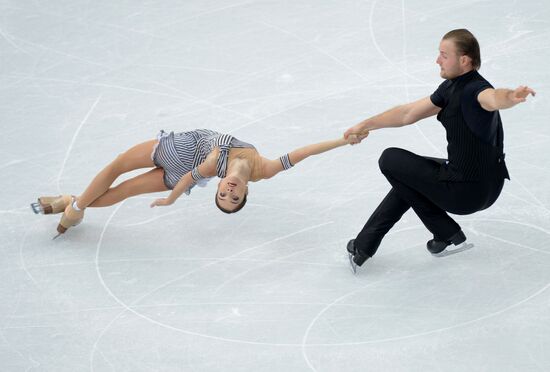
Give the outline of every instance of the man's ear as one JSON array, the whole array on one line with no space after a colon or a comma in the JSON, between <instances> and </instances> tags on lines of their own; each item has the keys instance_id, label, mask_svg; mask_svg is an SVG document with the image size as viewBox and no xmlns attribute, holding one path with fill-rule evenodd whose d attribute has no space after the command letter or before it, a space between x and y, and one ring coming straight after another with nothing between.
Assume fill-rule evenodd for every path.
<instances>
[{"instance_id":1,"label":"man's ear","mask_svg":"<svg viewBox=\"0 0 550 372\"><path fill-rule=\"evenodd\" d=\"M472 62L472 58L466 55L462 55L460 58L460 61L461 65L465 66L466 65L469 63L470 65Z\"/></svg>"}]
</instances>

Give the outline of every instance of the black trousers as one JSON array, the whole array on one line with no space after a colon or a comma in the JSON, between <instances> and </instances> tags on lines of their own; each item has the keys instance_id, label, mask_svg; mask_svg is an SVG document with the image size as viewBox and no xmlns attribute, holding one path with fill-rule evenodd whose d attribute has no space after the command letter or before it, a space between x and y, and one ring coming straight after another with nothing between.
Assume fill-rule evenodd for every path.
<instances>
[{"instance_id":1,"label":"black trousers","mask_svg":"<svg viewBox=\"0 0 550 372\"><path fill-rule=\"evenodd\" d=\"M437 240L448 240L462 228L445 212L462 215L473 213L487 208L495 202L502 190L504 179L496 176L489 176L478 182L458 182L442 181L438 179L440 167L446 159L427 158L399 148L387 148L382 154L379 160L380 169L393 187L373 213L355 240L355 246L361 254L371 257L375 254L384 236L409 208L413 209L426 227Z\"/></svg>"}]
</instances>

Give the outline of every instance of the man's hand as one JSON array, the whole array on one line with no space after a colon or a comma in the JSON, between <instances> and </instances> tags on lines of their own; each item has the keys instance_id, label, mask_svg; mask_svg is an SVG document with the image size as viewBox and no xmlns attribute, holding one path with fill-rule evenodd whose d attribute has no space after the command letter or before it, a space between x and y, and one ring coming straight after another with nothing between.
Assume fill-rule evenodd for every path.
<instances>
[{"instance_id":1,"label":"man's hand","mask_svg":"<svg viewBox=\"0 0 550 372\"><path fill-rule=\"evenodd\" d=\"M509 97L515 105L516 104L526 101L526 97L530 94L535 97L536 93L533 89L532 89L526 86L521 86L512 91L512 92Z\"/></svg>"},{"instance_id":2,"label":"man's hand","mask_svg":"<svg viewBox=\"0 0 550 372\"><path fill-rule=\"evenodd\" d=\"M167 198L159 198L161 199L157 199L151 203L150 207L152 208L156 206L167 206L172 204L174 203Z\"/></svg>"},{"instance_id":3,"label":"man's hand","mask_svg":"<svg viewBox=\"0 0 550 372\"><path fill-rule=\"evenodd\" d=\"M346 137L344 137L345 140L348 144L353 145L361 143L361 141L369 135L369 133L368 131L361 134L350 134Z\"/></svg>"},{"instance_id":4,"label":"man's hand","mask_svg":"<svg viewBox=\"0 0 550 372\"><path fill-rule=\"evenodd\" d=\"M362 123L361 123L349 128L344 134L344 138L347 140L350 135L354 135L357 137L364 134L364 131ZM366 133L365 138L368 134L368 131L366 131Z\"/></svg>"}]
</instances>

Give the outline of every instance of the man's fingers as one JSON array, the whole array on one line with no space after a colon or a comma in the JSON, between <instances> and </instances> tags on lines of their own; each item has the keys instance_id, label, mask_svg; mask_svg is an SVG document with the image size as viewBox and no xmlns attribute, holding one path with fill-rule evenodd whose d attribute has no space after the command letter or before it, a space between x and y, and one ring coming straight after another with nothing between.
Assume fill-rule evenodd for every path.
<instances>
[{"instance_id":1,"label":"man's fingers","mask_svg":"<svg viewBox=\"0 0 550 372\"><path fill-rule=\"evenodd\" d=\"M351 135L355 135L353 128L351 128L347 130L344 134L344 138L347 139Z\"/></svg>"},{"instance_id":2,"label":"man's fingers","mask_svg":"<svg viewBox=\"0 0 550 372\"><path fill-rule=\"evenodd\" d=\"M536 94L536 92L531 88L527 86L519 86L516 90L516 94L520 95L521 96L526 96L530 94L533 96L537 95Z\"/></svg>"}]
</instances>

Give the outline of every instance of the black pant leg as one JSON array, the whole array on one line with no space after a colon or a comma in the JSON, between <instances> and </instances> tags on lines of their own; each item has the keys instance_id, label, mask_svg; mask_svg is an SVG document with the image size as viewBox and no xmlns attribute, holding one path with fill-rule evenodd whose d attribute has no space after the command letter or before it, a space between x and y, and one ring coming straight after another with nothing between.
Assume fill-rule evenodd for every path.
<instances>
[{"instance_id":1,"label":"black pant leg","mask_svg":"<svg viewBox=\"0 0 550 372\"><path fill-rule=\"evenodd\" d=\"M436 205L421 193L407 186L405 182L400 182L388 174L386 174L386 178L397 192L413 209L424 225L434 236L438 240L446 240L461 230L460 226L442 209ZM430 188L426 187L423 191L429 194Z\"/></svg>"},{"instance_id":2,"label":"black pant leg","mask_svg":"<svg viewBox=\"0 0 550 372\"><path fill-rule=\"evenodd\" d=\"M372 257L376 252L384 236L394 225L410 207L408 203L399 197L396 191L392 188L371 216L355 240L355 248L364 256Z\"/></svg>"},{"instance_id":3,"label":"black pant leg","mask_svg":"<svg viewBox=\"0 0 550 372\"><path fill-rule=\"evenodd\" d=\"M380 168L392 185L392 189L373 213L355 240L355 247L364 255L371 257L375 254L384 236L411 206L428 229L439 239L447 239L460 230L460 226L440 207L431 201L428 196L437 195L439 199L441 194L447 192L447 198L452 196L445 190L440 189L446 185L438 180L439 168L444 159L425 158L401 149L390 148L384 151L379 161ZM421 192L407 186L407 181L413 183Z\"/></svg>"},{"instance_id":4,"label":"black pant leg","mask_svg":"<svg viewBox=\"0 0 550 372\"><path fill-rule=\"evenodd\" d=\"M445 211L454 209L454 203L460 203L461 193L456 191L451 183L439 181L439 172L443 159L426 158L402 149L390 148L384 151L379 160L380 169L401 198L405 200L413 209L430 232L438 239L448 239L460 230L460 227Z\"/></svg>"}]
</instances>

